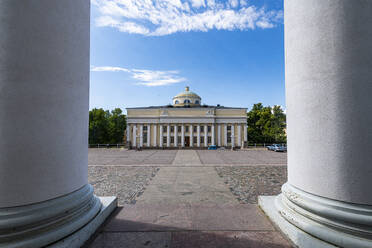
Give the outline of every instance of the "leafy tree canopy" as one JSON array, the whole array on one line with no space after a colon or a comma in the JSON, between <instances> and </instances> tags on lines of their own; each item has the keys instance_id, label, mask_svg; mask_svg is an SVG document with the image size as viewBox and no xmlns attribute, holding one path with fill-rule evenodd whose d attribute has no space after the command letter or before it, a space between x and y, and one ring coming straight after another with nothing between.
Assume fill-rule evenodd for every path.
<instances>
[{"instance_id":1,"label":"leafy tree canopy","mask_svg":"<svg viewBox=\"0 0 372 248\"><path fill-rule=\"evenodd\" d=\"M275 105L272 107L268 106L264 107L261 102L253 105L253 108L247 113L248 135L248 139L250 143L282 143L286 142L286 116L284 112L280 106Z\"/></svg>"},{"instance_id":2,"label":"leafy tree canopy","mask_svg":"<svg viewBox=\"0 0 372 248\"><path fill-rule=\"evenodd\" d=\"M124 133L126 126L126 120L125 116L120 108L117 108L111 111L96 108L89 111L89 144L112 144L123 143Z\"/></svg>"}]
</instances>

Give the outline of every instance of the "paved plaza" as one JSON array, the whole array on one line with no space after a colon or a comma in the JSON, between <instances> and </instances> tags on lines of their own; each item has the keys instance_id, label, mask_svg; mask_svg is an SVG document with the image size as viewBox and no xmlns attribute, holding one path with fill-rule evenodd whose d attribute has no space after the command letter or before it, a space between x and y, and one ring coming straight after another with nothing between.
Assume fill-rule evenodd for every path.
<instances>
[{"instance_id":1,"label":"paved plaza","mask_svg":"<svg viewBox=\"0 0 372 248\"><path fill-rule=\"evenodd\" d=\"M102 247L191 247L291 247L287 240L277 231L258 207L257 200L257 195L275 195L279 193L281 185L287 181L286 169L287 153L277 153L261 149L232 151L228 150L146 150L140 151L121 149L104 149L89 149L89 181L94 187L97 195L103 196L116 195L119 201L119 207L110 219L86 246L91 248Z\"/></svg>"}]
</instances>

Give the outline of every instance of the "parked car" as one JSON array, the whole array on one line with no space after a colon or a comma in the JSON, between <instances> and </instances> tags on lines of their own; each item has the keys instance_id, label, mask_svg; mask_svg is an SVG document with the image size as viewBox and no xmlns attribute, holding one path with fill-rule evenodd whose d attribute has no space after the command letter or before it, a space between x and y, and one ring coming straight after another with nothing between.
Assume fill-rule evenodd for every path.
<instances>
[{"instance_id":1,"label":"parked car","mask_svg":"<svg viewBox=\"0 0 372 248\"><path fill-rule=\"evenodd\" d=\"M277 152L285 152L287 151L287 147L282 145L276 144L272 144L274 145L268 146L268 150L271 150Z\"/></svg>"},{"instance_id":2,"label":"parked car","mask_svg":"<svg viewBox=\"0 0 372 248\"><path fill-rule=\"evenodd\" d=\"M208 147L208 150L217 150L217 146L213 145L212 145Z\"/></svg>"}]
</instances>

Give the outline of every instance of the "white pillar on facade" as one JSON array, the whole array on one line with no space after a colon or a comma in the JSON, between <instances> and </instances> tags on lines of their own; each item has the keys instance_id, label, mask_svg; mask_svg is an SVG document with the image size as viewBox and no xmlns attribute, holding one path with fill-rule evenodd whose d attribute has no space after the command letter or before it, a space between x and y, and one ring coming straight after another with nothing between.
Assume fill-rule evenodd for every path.
<instances>
[{"instance_id":1,"label":"white pillar on facade","mask_svg":"<svg viewBox=\"0 0 372 248\"><path fill-rule=\"evenodd\" d=\"M211 141L211 145L213 145L214 147L215 143L215 125L213 122L211 129L212 134Z\"/></svg>"},{"instance_id":2,"label":"white pillar on facade","mask_svg":"<svg viewBox=\"0 0 372 248\"><path fill-rule=\"evenodd\" d=\"M139 130L140 128L139 141L139 146L142 147L143 147L143 124L140 124Z\"/></svg>"},{"instance_id":3,"label":"white pillar on facade","mask_svg":"<svg viewBox=\"0 0 372 248\"><path fill-rule=\"evenodd\" d=\"M127 124L126 129L126 134L127 138L126 136L127 145L129 141L130 143L130 124Z\"/></svg>"},{"instance_id":4,"label":"white pillar on facade","mask_svg":"<svg viewBox=\"0 0 372 248\"><path fill-rule=\"evenodd\" d=\"M228 142L227 135L227 128L228 124L224 124L224 146L227 146L228 144L228 143L227 140Z\"/></svg>"},{"instance_id":5,"label":"white pillar on facade","mask_svg":"<svg viewBox=\"0 0 372 248\"><path fill-rule=\"evenodd\" d=\"M132 140L133 147L136 147L137 145L137 128L136 124L133 124L133 127L132 132L133 132L132 136L133 142Z\"/></svg>"},{"instance_id":6,"label":"white pillar on facade","mask_svg":"<svg viewBox=\"0 0 372 248\"><path fill-rule=\"evenodd\" d=\"M178 125L175 125L174 130L174 147L178 147Z\"/></svg>"},{"instance_id":7,"label":"white pillar on facade","mask_svg":"<svg viewBox=\"0 0 372 248\"><path fill-rule=\"evenodd\" d=\"M182 124L181 129L181 146L184 147L185 147L185 128L184 124Z\"/></svg>"},{"instance_id":8,"label":"white pillar on facade","mask_svg":"<svg viewBox=\"0 0 372 248\"><path fill-rule=\"evenodd\" d=\"M190 147L193 147L193 142L194 144L193 139L194 141L193 132L193 125L190 125Z\"/></svg>"},{"instance_id":9,"label":"white pillar on facade","mask_svg":"<svg viewBox=\"0 0 372 248\"><path fill-rule=\"evenodd\" d=\"M156 147L157 147L157 124L154 124L153 127L154 130L152 131L154 132L153 137L153 146Z\"/></svg>"},{"instance_id":10,"label":"white pillar on facade","mask_svg":"<svg viewBox=\"0 0 372 248\"><path fill-rule=\"evenodd\" d=\"M244 147L242 146L241 131L241 124L238 124L238 135L237 133L238 137L238 142L237 146Z\"/></svg>"},{"instance_id":11,"label":"white pillar on facade","mask_svg":"<svg viewBox=\"0 0 372 248\"><path fill-rule=\"evenodd\" d=\"M167 147L170 147L170 142L171 138L170 131L170 124L168 124L167 127Z\"/></svg>"},{"instance_id":12,"label":"white pillar on facade","mask_svg":"<svg viewBox=\"0 0 372 248\"><path fill-rule=\"evenodd\" d=\"M90 0L40 1L35 2L6 0L0 2L0 150L0 247L45 247L60 240L66 241L66 247L71 244L66 238L89 225L101 209L101 202L93 193L93 188L88 183L88 142L89 80ZM74 239L74 247L82 246L86 238Z\"/></svg>"},{"instance_id":13,"label":"white pillar on facade","mask_svg":"<svg viewBox=\"0 0 372 248\"><path fill-rule=\"evenodd\" d=\"M206 125L204 125L204 147L208 147L208 126Z\"/></svg>"},{"instance_id":14,"label":"white pillar on facade","mask_svg":"<svg viewBox=\"0 0 372 248\"><path fill-rule=\"evenodd\" d=\"M200 124L198 124L197 127L197 147L200 147Z\"/></svg>"},{"instance_id":15,"label":"white pillar on facade","mask_svg":"<svg viewBox=\"0 0 372 248\"><path fill-rule=\"evenodd\" d=\"M147 147L150 147L151 146L151 142L150 144L151 140L151 126L149 123L147 126Z\"/></svg>"},{"instance_id":16,"label":"white pillar on facade","mask_svg":"<svg viewBox=\"0 0 372 248\"><path fill-rule=\"evenodd\" d=\"M371 99L372 91L372 1L366 0L351 1L347 0L285 0L286 99L287 113L288 159L288 181L282 188L282 194L276 199L279 211L285 219L312 236L340 247L372 247L372 168L372 155L371 151L372 143L372 103Z\"/></svg>"},{"instance_id":17,"label":"white pillar on facade","mask_svg":"<svg viewBox=\"0 0 372 248\"><path fill-rule=\"evenodd\" d=\"M222 147L222 141L221 143L222 138L221 133L221 124L218 124L218 129L217 136L218 134L217 139L219 148L221 145Z\"/></svg>"},{"instance_id":18,"label":"white pillar on facade","mask_svg":"<svg viewBox=\"0 0 372 248\"><path fill-rule=\"evenodd\" d=\"M233 123L231 126L231 147L234 148L235 146L235 126Z\"/></svg>"},{"instance_id":19,"label":"white pillar on facade","mask_svg":"<svg viewBox=\"0 0 372 248\"><path fill-rule=\"evenodd\" d=\"M160 124L160 128L159 139L159 146L162 147L163 147L163 126L164 125Z\"/></svg>"}]
</instances>

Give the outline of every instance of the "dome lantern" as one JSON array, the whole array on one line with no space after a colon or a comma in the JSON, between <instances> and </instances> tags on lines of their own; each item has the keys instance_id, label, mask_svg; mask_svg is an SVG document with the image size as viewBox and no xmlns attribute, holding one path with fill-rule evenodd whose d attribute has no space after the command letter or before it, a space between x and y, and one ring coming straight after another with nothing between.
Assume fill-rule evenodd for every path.
<instances>
[{"instance_id":1,"label":"dome lantern","mask_svg":"<svg viewBox=\"0 0 372 248\"><path fill-rule=\"evenodd\" d=\"M173 98L173 106L178 107L196 107L201 105L201 97L195 93L190 91L190 90L189 86L185 86L185 91L178 94L174 97Z\"/></svg>"}]
</instances>

